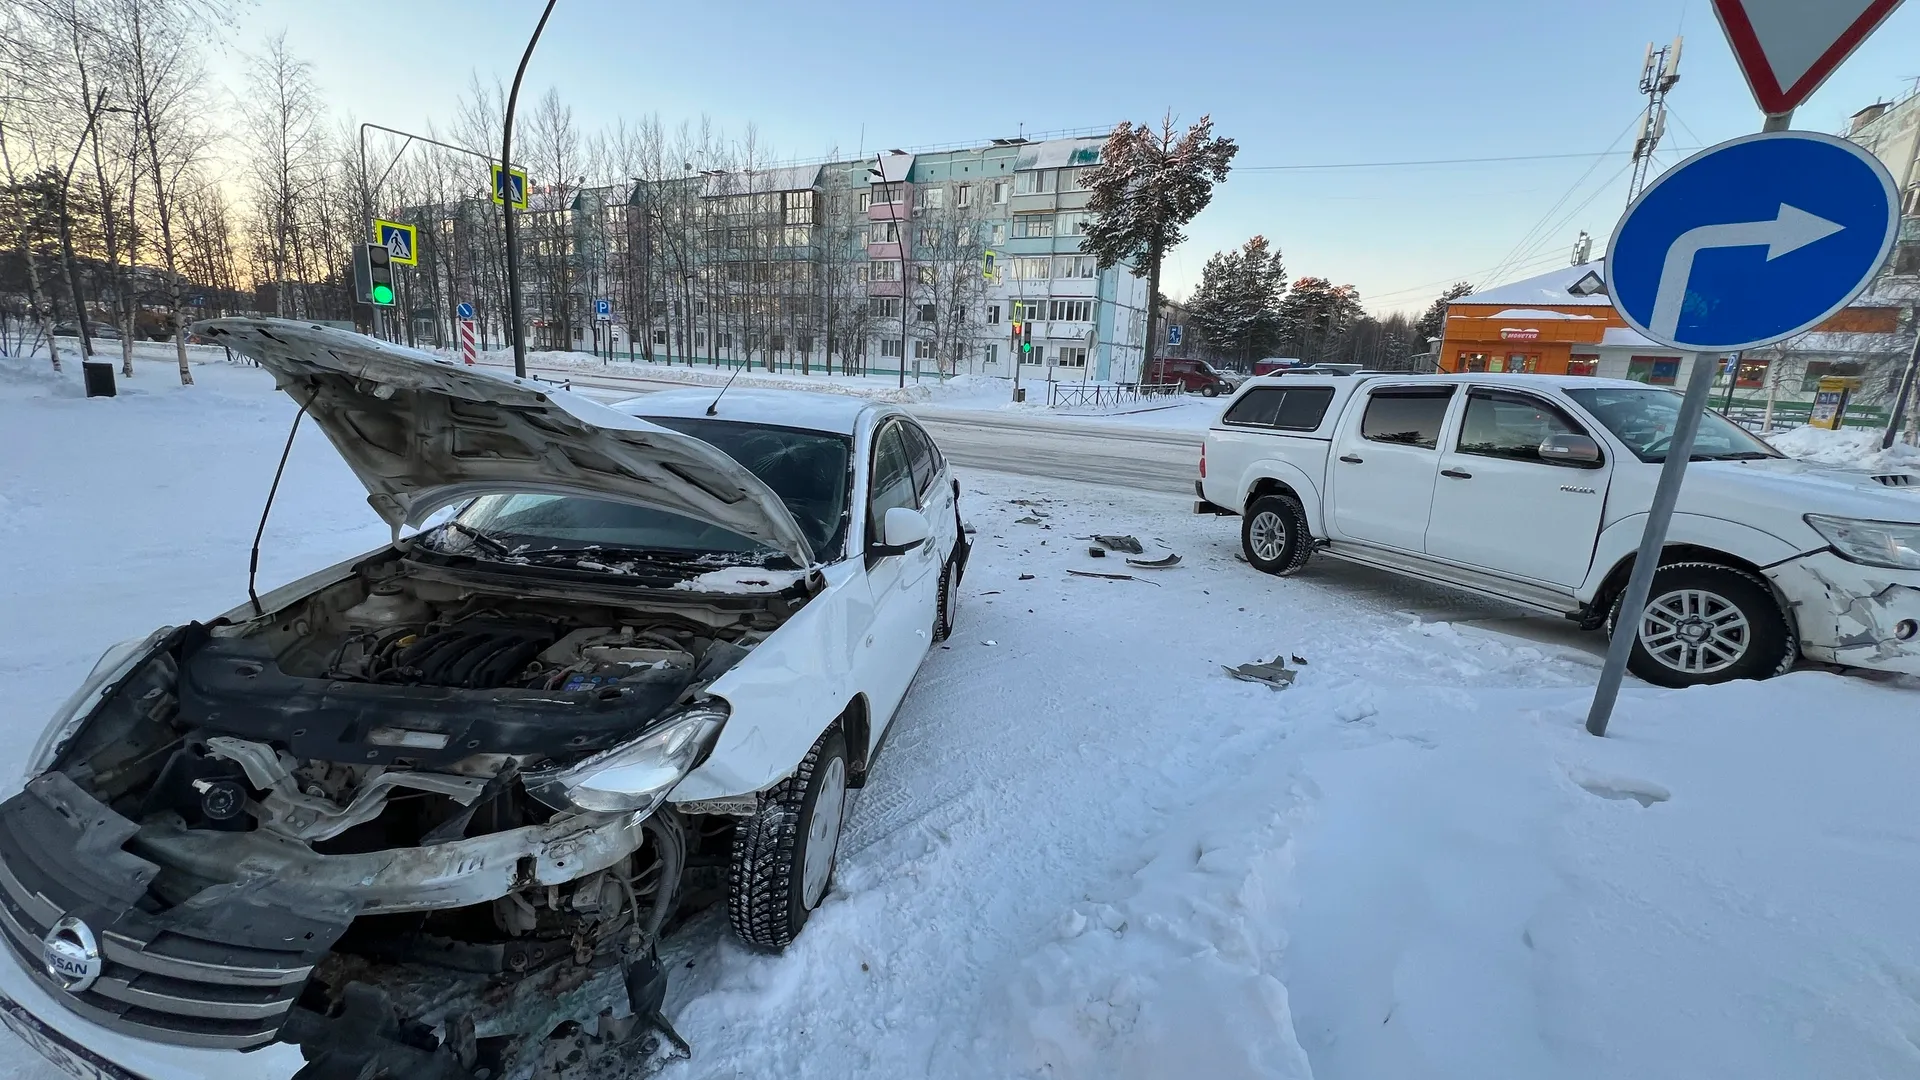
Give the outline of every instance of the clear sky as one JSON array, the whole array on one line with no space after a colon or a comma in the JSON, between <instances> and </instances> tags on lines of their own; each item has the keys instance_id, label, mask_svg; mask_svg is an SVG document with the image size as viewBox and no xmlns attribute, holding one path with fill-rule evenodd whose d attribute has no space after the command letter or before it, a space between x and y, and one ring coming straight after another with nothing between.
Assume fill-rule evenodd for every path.
<instances>
[{"instance_id":1,"label":"clear sky","mask_svg":"<svg viewBox=\"0 0 1920 1080\"><path fill-rule=\"evenodd\" d=\"M1587 154L1630 146L1630 128L1644 102L1636 87L1646 43L1687 36L1662 165L1678 162L1681 150L1757 130L1760 120L1707 0L1240 0L1150 4L1124 0L889 5L741 0L679 3L560 0L527 72L523 103L556 86L585 128L657 111L669 124L706 114L731 131L753 123L778 158L947 143L1158 118L1166 109L1189 121L1207 113L1242 146L1233 174L1168 263L1168 292L1190 290L1207 255L1261 232L1282 248L1289 272L1353 283L1374 310L1421 308L1450 280L1487 283L1561 265L1582 228L1602 247L1624 203L1627 156L1337 170L1272 167L1526 155ZM508 81L542 5L536 0L256 0L229 33L230 48L252 49L283 28L294 51L311 62L334 116L410 129L448 122L471 73ZM1800 112L1795 126L1836 132L1857 108L1906 93L1920 74L1920 4L1905 6ZM238 62L220 59L214 72L237 87Z\"/></svg>"}]
</instances>

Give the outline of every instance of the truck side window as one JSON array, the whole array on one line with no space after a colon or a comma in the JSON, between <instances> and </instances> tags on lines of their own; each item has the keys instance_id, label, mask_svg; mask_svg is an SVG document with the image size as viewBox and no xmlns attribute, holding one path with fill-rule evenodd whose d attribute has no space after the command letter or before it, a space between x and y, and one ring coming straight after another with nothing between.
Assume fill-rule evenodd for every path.
<instances>
[{"instance_id":1,"label":"truck side window","mask_svg":"<svg viewBox=\"0 0 1920 1080\"><path fill-rule=\"evenodd\" d=\"M1328 387L1277 387L1252 389L1231 407L1223 418L1223 423L1230 425L1269 428L1291 431L1317 431L1333 397L1333 389Z\"/></svg>"},{"instance_id":2,"label":"truck side window","mask_svg":"<svg viewBox=\"0 0 1920 1080\"><path fill-rule=\"evenodd\" d=\"M1452 386L1440 387L1385 388L1371 393L1361 426L1361 435L1365 440L1431 449L1437 448L1438 439L1453 391Z\"/></svg>"},{"instance_id":3,"label":"truck side window","mask_svg":"<svg viewBox=\"0 0 1920 1080\"><path fill-rule=\"evenodd\" d=\"M1470 390L1457 447L1459 453L1528 461L1541 461L1539 446L1552 435L1584 435L1588 434L1553 405L1526 395L1487 390Z\"/></svg>"}]
</instances>

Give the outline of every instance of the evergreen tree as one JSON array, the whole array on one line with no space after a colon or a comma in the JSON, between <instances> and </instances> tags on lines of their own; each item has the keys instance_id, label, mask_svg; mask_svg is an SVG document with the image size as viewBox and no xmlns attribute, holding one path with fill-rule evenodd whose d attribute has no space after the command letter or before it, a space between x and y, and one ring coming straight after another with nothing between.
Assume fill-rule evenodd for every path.
<instances>
[{"instance_id":1,"label":"evergreen tree","mask_svg":"<svg viewBox=\"0 0 1920 1080\"><path fill-rule=\"evenodd\" d=\"M1474 292L1474 287L1466 282L1460 282L1450 287L1437 298L1414 324L1414 330L1419 342L1423 347L1427 339L1443 336L1448 306L1453 301Z\"/></svg>"},{"instance_id":2,"label":"evergreen tree","mask_svg":"<svg viewBox=\"0 0 1920 1080\"><path fill-rule=\"evenodd\" d=\"M1294 281L1292 287L1279 304L1279 318L1282 337L1290 352L1310 362L1337 362L1344 336L1358 323L1366 318L1360 303L1358 290L1350 284L1335 286L1328 278L1304 277Z\"/></svg>"},{"instance_id":3,"label":"evergreen tree","mask_svg":"<svg viewBox=\"0 0 1920 1080\"><path fill-rule=\"evenodd\" d=\"M1280 342L1280 300L1287 279L1280 251L1271 249L1265 236L1254 236L1240 250L1214 253L1203 269L1201 282L1191 303L1192 320L1203 342L1218 354L1231 358L1245 371L1256 357L1268 355Z\"/></svg>"},{"instance_id":4,"label":"evergreen tree","mask_svg":"<svg viewBox=\"0 0 1920 1080\"><path fill-rule=\"evenodd\" d=\"M1088 173L1090 220L1083 244L1086 251L1094 255L1103 270L1124 262L1147 274L1149 297L1159 298L1163 256L1184 240L1183 227L1208 205L1215 185L1225 180L1238 147L1231 139L1213 136L1211 118L1206 116L1183 133L1176 131L1170 112L1156 131L1151 125L1122 122L1111 134L1103 147L1100 164ZM1157 339L1158 304L1149 304L1146 331L1146 358L1151 359Z\"/></svg>"}]
</instances>

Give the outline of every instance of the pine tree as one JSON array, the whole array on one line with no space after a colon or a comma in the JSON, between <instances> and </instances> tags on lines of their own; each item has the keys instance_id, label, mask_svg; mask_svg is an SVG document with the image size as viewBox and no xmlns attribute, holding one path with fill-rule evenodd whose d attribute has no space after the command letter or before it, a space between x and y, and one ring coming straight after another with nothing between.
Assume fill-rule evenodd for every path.
<instances>
[{"instance_id":1,"label":"pine tree","mask_svg":"<svg viewBox=\"0 0 1920 1080\"><path fill-rule=\"evenodd\" d=\"M1414 330L1419 344L1424 345L1427 339L1443 336L1448 306L1451 302L1472 293L1475 287L1466 282L1460 282L1450 287L1437 298L1415 323Z\"/></svg>"},{"instance_id":2,"label":"pine tree","mask_svg":"<svg viewBox=\"0 0 1920 1080\"><path fill-rule=\"evenodd\" d=\"M1214 186L1225 180L1238 147L1231 139L1213 136L1210 116L1205 116L1183 133L1177 132L1169 112L1157 130L1149 125L1123 122L1108 136L1099 163L1085 180L1090 190L1089 209L1092 214L1083 245L1105 270L1125 262L1147 274L1149 297L1159 299L1163 256L1186 239L1181 229L1209 204ZM1150 361L1157 338L1158 304L1148 304L1145 357Z\"/></svg>"},{"instance_id":3,"label":"pine tree","mask_svg":"<svg viewBox=\"0 0 1920 1080\"><path fill-rule=\"evenodd\" d=\"M1366 317L1360 303L1358 290L1350 284L1335 286L1328 278L1304 277L1296 280L1279 305L1281 332L1290 352L1310 362L1335 362L1347 332Z\"/></svg>"},{"instance_id":4,"label":"pine tree","mask_svg":"<svg viewBox=\"0 0 1920 1080\"><path fill-rule=\"evenodd\" d=\"M1202 340L1218 354L1233 358L1246 370L1254 359L1267 354L1280 343L1280 299L1287 279L1280 252L1271 249L1265 236L1254 236L1237 251L1215 252L1203 269L1201 282L1191 303L1192 319Z\"/></svg>"}]
</instances>

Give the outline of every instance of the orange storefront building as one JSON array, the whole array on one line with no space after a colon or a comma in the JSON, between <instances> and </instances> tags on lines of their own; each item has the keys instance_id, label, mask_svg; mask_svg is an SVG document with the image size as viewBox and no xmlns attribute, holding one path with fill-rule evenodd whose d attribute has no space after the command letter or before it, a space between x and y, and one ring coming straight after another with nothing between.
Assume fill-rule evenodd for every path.
<instances>
[{"instance_id":1,"label":"orange storefront building","mask_svg":"<svg viewBox=\"0 0 1920 1080\"><path fill-rule=\"evenodd\" d=\"M1690 367L1690 356L1654 342L1628 327L1605 295L1579 295L1573 288L1590 274L1603 275L1603 265L1596 260L1469 295L1451 303L1437 360L1443 372L1500 372L1591 375L1667 385L1683 384ZM1844 310L1818 329L1829 332L1884 333L1896 329L1900 311L1890 307L1857 307ZM1766 359L1743 356L1738 386L1757 389L1766 385Z\"/></svg>"}]
</instances>

